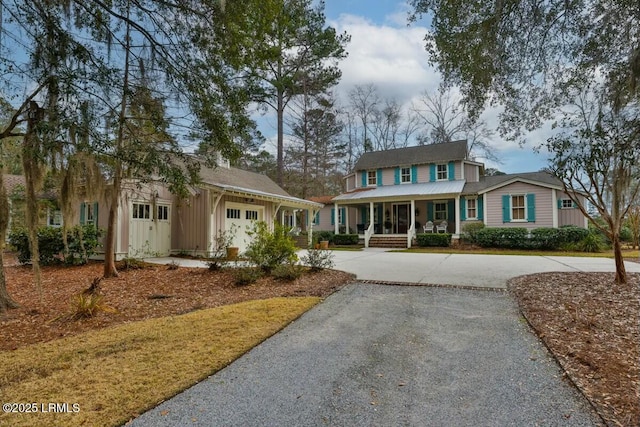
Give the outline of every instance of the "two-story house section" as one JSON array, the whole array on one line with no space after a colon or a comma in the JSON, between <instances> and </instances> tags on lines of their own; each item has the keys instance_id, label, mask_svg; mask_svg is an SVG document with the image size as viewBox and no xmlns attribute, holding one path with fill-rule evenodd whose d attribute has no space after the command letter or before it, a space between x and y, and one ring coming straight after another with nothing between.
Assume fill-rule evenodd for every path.
<instances>
[{"instance_id":1,"label":"two-story house section","mask_svg":"<svg viewBox=\"0 0 640 427\"><path fill-rule=\"evenodd\" d=\"M521 226L532 228L568 225L586 226L585 219L562 191L561 182L545 172L484 177L484 164L467 157L467 141L451 142L364 153L355 164L353 172L345 177L346 192L333 198L333 217L338 212L338 220L331 221L335 232L355 232L364 238L365 246L393 245L410 247L417 232L447 232L458 238L463 225L477 220L490 227Z\"/></svg>"}]
</instances>

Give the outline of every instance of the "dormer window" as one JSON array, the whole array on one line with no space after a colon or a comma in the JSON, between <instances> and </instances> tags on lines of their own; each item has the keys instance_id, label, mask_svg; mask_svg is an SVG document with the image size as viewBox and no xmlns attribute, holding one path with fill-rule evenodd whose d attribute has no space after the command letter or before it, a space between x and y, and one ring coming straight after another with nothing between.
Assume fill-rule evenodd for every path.
<instances>
[{"instance_id":1,"label":"dormer window","mask_svg":"<svg viewBox=\"0 0 640 427\"><path fill-rule=\"evenodd\" d=\"M438 181L448 180L448 165L446 164L437 164L437 173L436 177Z\"/></svg>"}]
</instances>

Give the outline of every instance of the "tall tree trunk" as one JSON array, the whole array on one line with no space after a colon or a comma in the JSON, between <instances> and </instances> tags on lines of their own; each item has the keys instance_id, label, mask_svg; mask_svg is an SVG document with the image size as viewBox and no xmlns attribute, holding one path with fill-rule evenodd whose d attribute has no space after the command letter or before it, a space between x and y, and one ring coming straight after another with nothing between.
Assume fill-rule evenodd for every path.
<instances>
[{"instance_id":1,"label":"tall tree trunk","mask_svg":"<svg viewBox=\"0 0 640 427\"><path fill-rule=\"evenodd\" d=\"M276 181L279 186L283 187L284 158L284 140L283 136L284 130L284 93L283 89L279 88L277 90L277 162Z\"/></svg>"},{"instance_id":2,"label":"tall tree trunk","mask_svg":"<svg viewBox=\"0 0 640 427\"><path fill-rule=\"evenodd\" d=\"M19 307L19 306L10 296L6 288L6 278L4 272L4 249L6 232L8 227L9 214L8 200L5 185L4 187L3 175L4 171L0 169L0 314L8 310Z\"/></svg>"},{"instance_id":3,"label":"tall tree trunk","mask_svg":"<svg viewBox=\"0 0 640 427\"><path fill-rule=\"evenodd\" d=\"M105 239L105 255L103 273L103 277L107 278L112 277L117 277L118 273L115 262L115 235L117 223L117 214L119 202L120 188L121 187L119 175L121 172L119 167L116 167L116 172L114 178L109 209L107 232Z\"/></svg>"}]
</instances>

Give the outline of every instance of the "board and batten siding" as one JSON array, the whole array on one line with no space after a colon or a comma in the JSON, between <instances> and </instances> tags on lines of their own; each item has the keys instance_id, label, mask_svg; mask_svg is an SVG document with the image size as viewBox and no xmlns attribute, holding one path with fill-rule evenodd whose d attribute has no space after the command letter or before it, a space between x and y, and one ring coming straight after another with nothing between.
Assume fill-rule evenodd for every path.
<instances>
[{"instance_id":1,"label":"board and batten siding","mask_svg":"<svg viewBox=\"0 0 640 427\"><path fill-rule=\"evenodd\" d=\"M190 196L185 200L175 202L173 206L172 221L172 249L179 251L187 251L197 253L203 253L207 251L208 241L207 228L210 199L209 192L200 190L198 194Z\"/></svg>"},{"instance_id":2,"label":"board and batten siding","mask_svg":"<svg viewBox=\"0 0 640 427\"><path fill-rule=\"evenodd\" d=\"M468 182L478 182L480 177L479 166L470 164L465 164L464 167L465 176L465 180Z\"/></svg>"},{"instance_id":3,"label":"board and batten siding","mask_svg":"<svg viewBox=\"0 0 640 427\"><path fill-rule=\"evenodd\" d=\"M580 227L585 227L586 223L585 221L585 217L582 213L577 207L571 208L560 208L560 204L558 204L558 226L574 225ZM569 197L566 193L562 192L557 192L557 198L559 201L563 199L569 199ZM585 202L584 197L579 198L584 205Z\"/></svg>"},{"instance_id":4,"label":"board and batten siding","mask_svg":"<svg viewBox=\"0 0 640 427\"><path fill-rule=\"evenodd\" d=\"M522 227L532 229L542 227L553 227L553 189L520 182L516 182L492 191L484 195L486 200L486 208L484 214L486 219L485 224L489 227ZM502 196L507 195L526 195L529 194L535 194L535 222L522 221L512 222L503 222Z\"/></svg>"},{"instance_id":5,"label":"board and batten siding","mask_svg":"<svg viewBox=\"0 0 640 427\"><path fill-rule=\"evenodd\" d=\"M353 190L358 187L357 186L356 174L352 174L346 177L346 191L348 192Z\"/></svg>"}]
</instances>

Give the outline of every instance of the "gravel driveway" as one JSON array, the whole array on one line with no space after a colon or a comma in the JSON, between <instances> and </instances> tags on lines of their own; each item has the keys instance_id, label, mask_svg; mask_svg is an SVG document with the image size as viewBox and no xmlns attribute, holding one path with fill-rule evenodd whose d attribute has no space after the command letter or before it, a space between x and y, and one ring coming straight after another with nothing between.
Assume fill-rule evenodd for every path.
<instances>
[{"instance_id":1,"label":"gravel driveway","mask_svg":"<svg viewBox=\"0 0 640 427\"><path fill-rule=\"evenodd\" d=\"M563 379L561 371L522 320L512 299L502 292L408 286L387 286L354 284L333 295L288 327L215 375L134 420L132 426L191 425L214 426L579 426L600 426L599 420L585 399Z\"/></svg>"}]
</instances>

